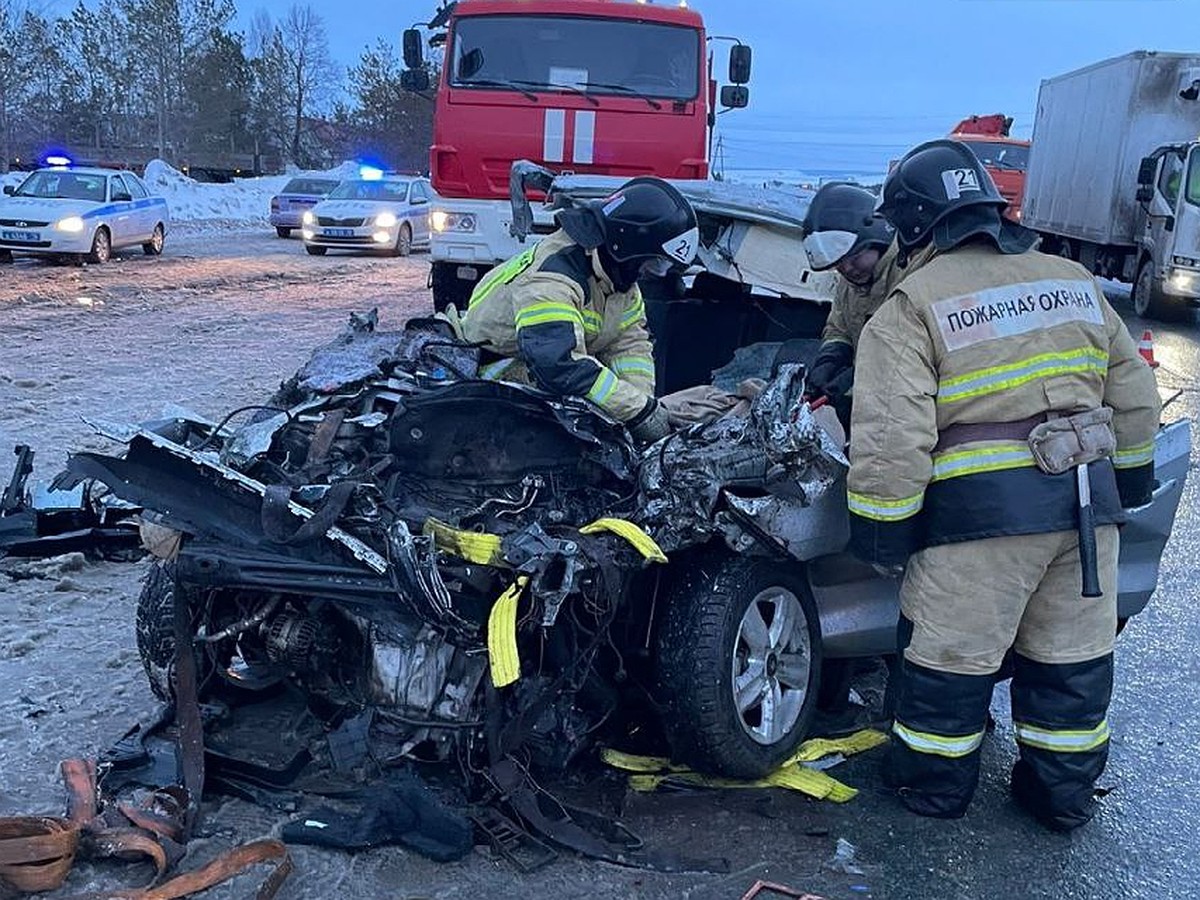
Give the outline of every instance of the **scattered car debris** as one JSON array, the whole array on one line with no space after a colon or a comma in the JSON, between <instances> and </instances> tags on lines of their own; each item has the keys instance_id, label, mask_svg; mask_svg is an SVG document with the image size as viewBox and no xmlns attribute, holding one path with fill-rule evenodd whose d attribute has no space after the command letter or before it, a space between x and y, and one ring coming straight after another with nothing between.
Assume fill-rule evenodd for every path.
<instances>
[{"instance_id":1,"label":"scattered car debris","mask_svg":"<svg viewBox=\"0 0 1200 900\"><path fill-rule=\"evenodd\" d=\"M109 496L93 496L89 484L81 483L66 491L48 490L40 485L29 491L28 480L33 471L34 450L20 443L13 449L17 458L12 475L0 498L0 557L53 557L79 551L107 558L128 559L138 552L139 543L136 516L138 510Z\"/></svg>"}]
</instances>

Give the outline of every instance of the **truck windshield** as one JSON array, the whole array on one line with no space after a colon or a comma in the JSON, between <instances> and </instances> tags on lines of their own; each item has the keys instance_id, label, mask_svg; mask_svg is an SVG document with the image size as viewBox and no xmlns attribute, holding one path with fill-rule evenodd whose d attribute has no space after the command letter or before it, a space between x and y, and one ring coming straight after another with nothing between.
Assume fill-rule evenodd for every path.
<instances>
[{"instance_id":1,"label":"truck windshield","mask_svg":"<svg viewBox=\"0 0 1200 900\"><path fill-rule=\"evenodd\" d=\"M962 140L969 146L985 167L1016 171L1026 171L1028 163L1029 148L1025 146L992 141L982 141Z\"/></svg>"},{"instance_id":2,"label":"truck windshield","mask_svg":"<svg viewBox=\"0 0 1200 900\"><path fill-rule=\"evenodd\" d=\"M1200 147L1193 147L1190 157L1185 196L1189 203L1200 206Z\"/></svg>"},{"instance_id":3,"label":"truck windshield","mask_svg":"<svg viewBox=\"0 0 1200 900\"><path fill-rule=\"evenodd\" d=\"M585 90L590 94L639 95L674 100L693 100L699 93L700 33L688 27L613 19L509 15L490 16L465 16L457 20L451 54L450 84L455 87L544 86L548 90Z\"/></svg>"}]
</instances>

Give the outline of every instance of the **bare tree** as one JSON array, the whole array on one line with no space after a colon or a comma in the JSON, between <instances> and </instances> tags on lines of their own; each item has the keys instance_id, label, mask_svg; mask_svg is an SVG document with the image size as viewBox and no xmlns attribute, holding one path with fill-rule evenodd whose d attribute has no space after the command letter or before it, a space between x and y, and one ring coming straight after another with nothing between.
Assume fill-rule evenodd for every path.
<instances>
[{"instance_id":1,"label":"bare tree","mask_svg":"<svg viewBox=\"0 0 1200 900\"><path fill-rule=\"evenodd\" d=\"M289 10L281 26L282 50L286 64L292 125L290 141L290 154L293 162L303 164L301 139L304 117L324 112L330 99L338 92L342 75L341 69L332 61L323 20L310 5L295 4Z\"/></svg>"}]
</instances>

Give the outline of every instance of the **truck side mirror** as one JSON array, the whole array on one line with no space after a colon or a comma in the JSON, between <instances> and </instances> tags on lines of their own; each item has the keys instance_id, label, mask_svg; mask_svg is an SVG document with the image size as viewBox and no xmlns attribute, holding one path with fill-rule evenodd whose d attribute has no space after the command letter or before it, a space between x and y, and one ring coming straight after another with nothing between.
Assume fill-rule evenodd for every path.
<instances>
[{"instance_id":1,"label":"truck side mirror","mask_svg":"<svg viewBox=\"0 0 1200 900\"><path fill-rule=\"evenodd\" d=\"M402 35L403 57L407 69L419 69L423 67L423 54L421 34L418 29L412 28L405 30Z\"/></svg>"},{"instance_id":2,"label":"truck side mirror","mask_svg":"<svg viewBox=\"0 0 1200 900\"><path fill-rule=\"evenodd\" d=\"M401 72L400 83L402 90L419 93L428 90L430 86L430 82L429 73L423 68L407 69Z\"/></svg>"},{"instance_id":3,"label":"truck side mirror","mask_svg":"<svg viewBox=\"0 0 1200 900\"><path fill-rule=\"evenodd\" d=\"M752 51L750 46L738 43L730 49L729 60L729 81L736 85L742 85L749 82L751 71Z\"/></svg>"},{"instance_id":4,"label":"truck side mirror","mask_svg":"<svg viewBox=\"0 0 1200 900\"><path fill-rule=\"evenodd\" d=\"M1156 157L1145 157L1140 162L1137 179L1138 185L1152 185L1155 180L1158 161Z\"/></svg>"},{"instance_id":5,"label":"truck side mirror","mask_svg":"<svg viewBox=\"0 0 1200 900\"><path fill-rule=\"evenodd\" d=\"M1137 189L1135 197L1137 202L1144 204L1151 202L1154 195L1154 189L1152 185L1142 184Z\"/></svg>"},{"instance_id":6,"label":"truck side mirror","mask_svg":"<svg viewBox=\"0 0 1200 900\"><path fill-rule=\"evenodd\" d=\"M743 85L725 85L721 87L720 98L720 102L722 106L730 108L745 108L749 102L749 89Z\"/></svg>"}]
</instances>

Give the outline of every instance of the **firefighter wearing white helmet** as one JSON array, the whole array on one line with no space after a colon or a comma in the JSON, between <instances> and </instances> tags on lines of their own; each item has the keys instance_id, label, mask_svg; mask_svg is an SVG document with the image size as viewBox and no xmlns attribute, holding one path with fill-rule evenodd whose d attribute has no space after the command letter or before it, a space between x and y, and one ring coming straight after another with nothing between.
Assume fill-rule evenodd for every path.
<instances>
[{"instance_id":1,"label":"firefighter wearing white helmet","mask_svg":"<svg viewBox=\"0 0 1200 900\"><path fill-rule=\"evenodd\" d=\"M1089 821L1094 811L1093 785L1106 765L1116 617L1118 530L1123 508L1147 502L1153 483L1154 440L1160 408L1154 377L1093 277L1076 263L1034 251L1034 234L1000 217L1005 202L969 147L940 139L910 150L885 182L879 210L895 227L906 270L903 281L864 328L859 345L851 436L848 494L854 552L876 565L902 570L899 686L886 776L910 811L936 817L961 817L974 795L994 678L1008 649L1013 649L1012 712L1019 757L1011 775L1016 801L1049 828L1068 830Z\"/></svg>"},{"instance_id":2,"label":"firefighter wearing white helmet","mask_svg":"<svg viewBox=\"0 0 1200 900\"><path fill-rule=\"evenodd\" d=\"M813 197L803 222L805 251L811 268L817 272L835 268L839 275L828 317L822 335L822 344L809 369L806 388L810 397L827 397L844 419L848 416L855 350L863 327L903 276L903 271L896 263L896 250L892 226L874 213L876 197L865 189L849 183L833 182L822 186Z\"/></svg>"},{"instance_id":3,"label":"firefighter wearing white helmet","mask_svg":"<svg viewBox=\"0 0 1200 900\"><path fill-rule=\"evenodd\" d=\"M607 198L557 213L560 229L487 274L475 289L461 324L464 339L485 345L484 377L531 383L551 393L584 397L627 426L638 443L651 443L670 432L666 409L655 400L655 367L638 278L649 276L662 277L687 267L697 254L699 235L695 211L677 189L659 178L635 177Z\"/></svg>"}]
</instances>

